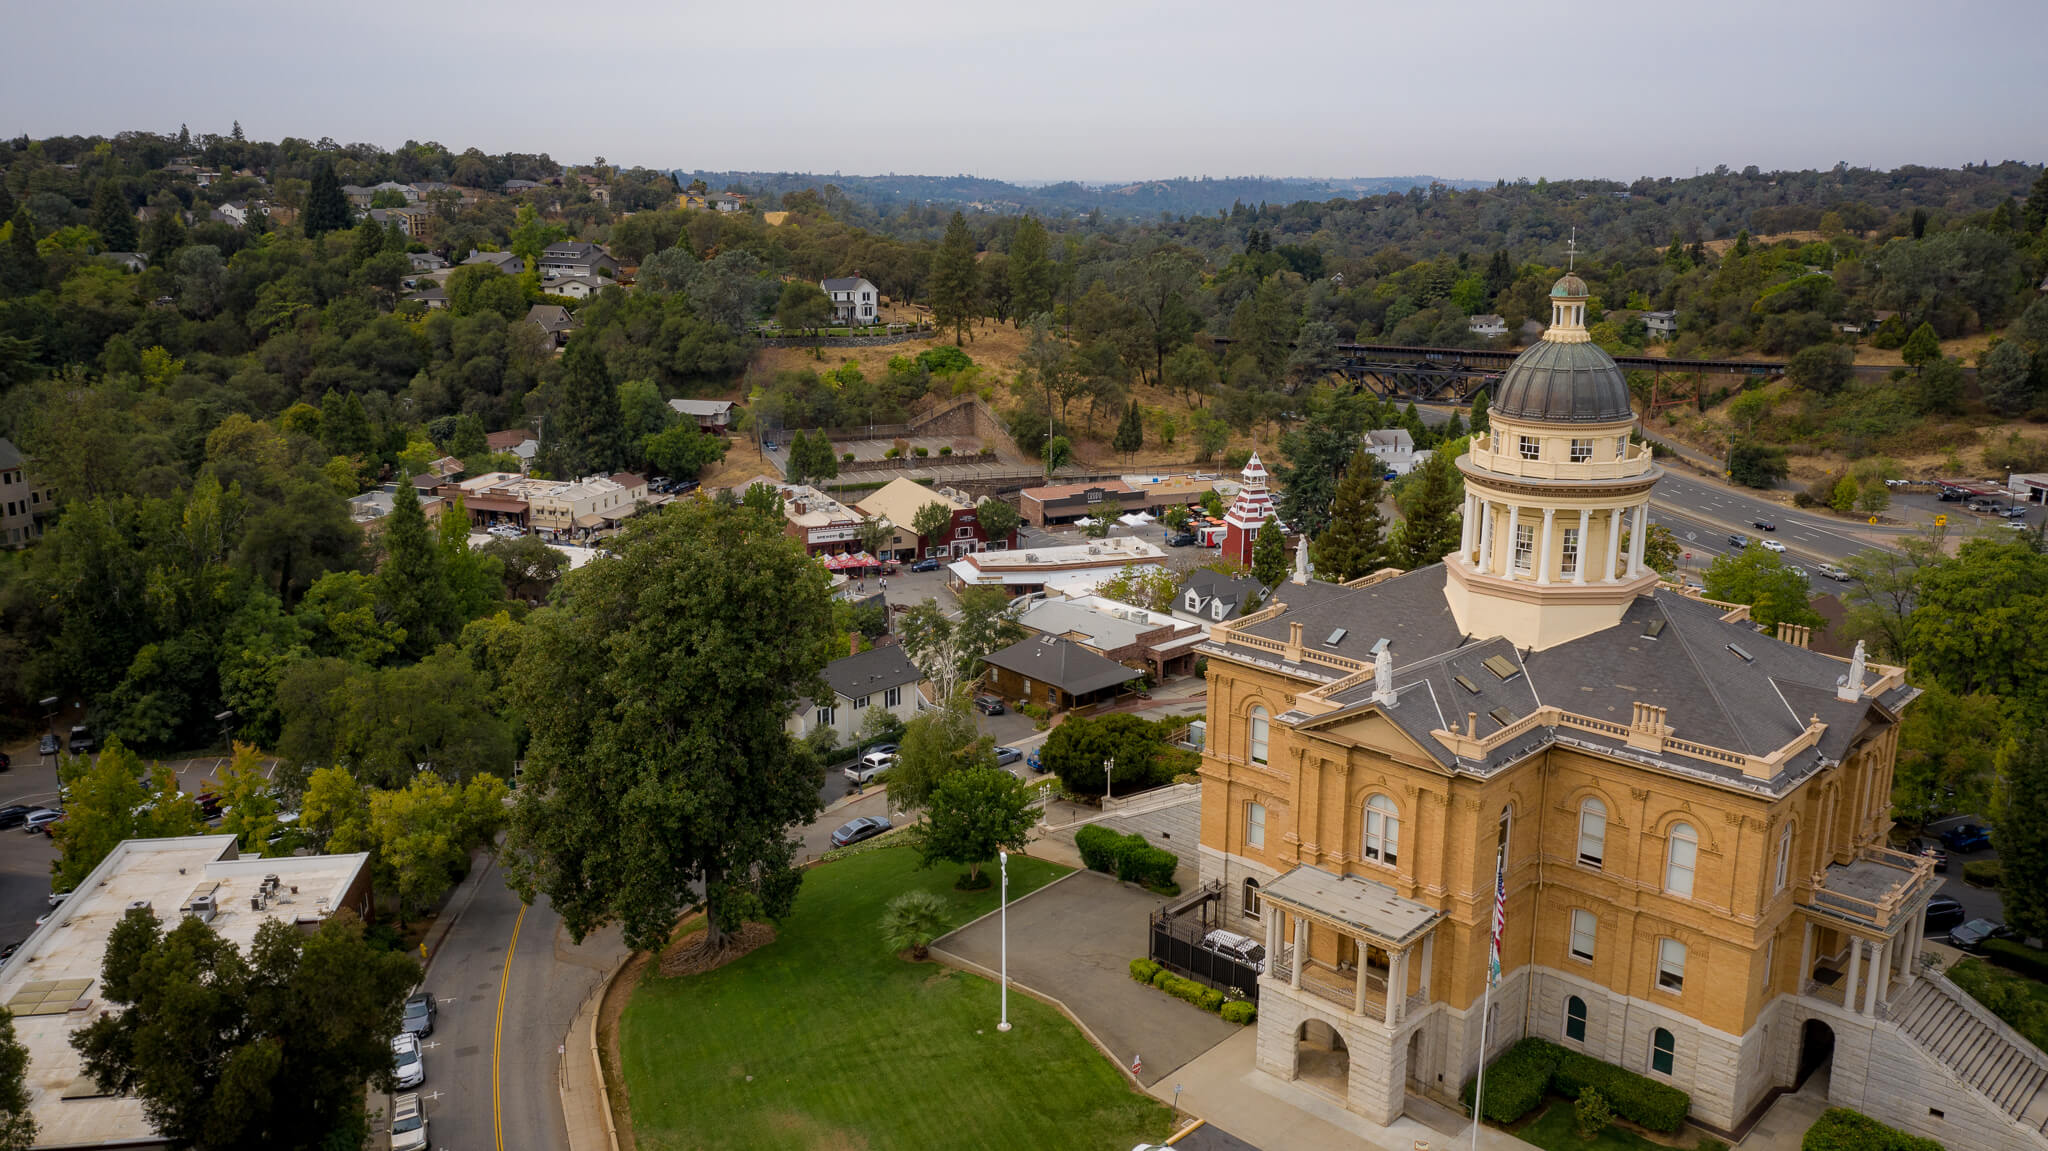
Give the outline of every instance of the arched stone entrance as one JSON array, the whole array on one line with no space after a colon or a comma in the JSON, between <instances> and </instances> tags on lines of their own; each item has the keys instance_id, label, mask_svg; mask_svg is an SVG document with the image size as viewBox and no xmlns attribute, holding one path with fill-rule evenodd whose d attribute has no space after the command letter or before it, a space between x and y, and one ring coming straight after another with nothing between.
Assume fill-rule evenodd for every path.
<instances>
[{"instance_id":1,"label":"arched stone entrance","mask_svg":"<svg viewBox=\"0 0 2048 1151\"><path fill-rule=\"evenodd\" d=\"M1835 1044L1835 1035L1830 1025L1820 1019L1808 1018L1802 1027L1798 1072L1794 1084L1795 1090L1803 1087L1815 1072L1830 1072Z\"/></svg>"},{"instance_id":2,"label":"arched stone entrance","mask_svg":"<svg viewBox=\"0 0 2048 1151\"><path fill-rule=\"evenodd\" d=\"M1411 1035L1407 1047L1407 1091L1417 1094L1425 1093L1433 1086L1425 1064L1427 1052L1424 1027L1417 1027Z\"/></svg>"},{"instance_id":3,"label":"arched stone entrance","mask_svg":"<svg viewBox=\"0 0 2048 1151\"><path fill-rule=\"evenodd\" d=\"M1348 1048L1341 1034L1329 1024L1319 1019L1309 1018L1295 1030L1295 1078L1341 1099L1347 1098L1349 1081L1349 1057Z\"/></svg>"}]
</instances>

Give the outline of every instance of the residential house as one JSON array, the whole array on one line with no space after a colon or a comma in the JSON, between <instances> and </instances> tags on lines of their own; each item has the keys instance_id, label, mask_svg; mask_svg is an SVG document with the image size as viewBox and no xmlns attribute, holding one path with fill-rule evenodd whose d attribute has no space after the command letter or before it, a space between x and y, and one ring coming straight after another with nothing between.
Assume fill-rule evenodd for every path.
<instances>
[{"instance_id":1,"label":"residential house","mask_svg":"<svg viewBox=\"0 0 2048 1151\"><path fill-rule=\"evenodd\" d=\"M0 547L12 549L23 547L39 538L42 533L42 519L56 512L52 493L48 485L35 482L28 474L24 457L10 441L0 438Z\"/></svg>"},{"instance_id":2,"label":"residential house","mask_svg":"<svg viewBox=\"0 0 2048 1151\"><path fill-rule=\"evenodd\" d=\"M1468 330L1473 334L1488 338L1503 336L1507 335L1507 327L1504 317L1497 314L1478 314L1468 317Z\"/></svg>"},{"instance_id":3,"label":"residential house","mask_svg":"<svg viewBox=\"0 0 2048 1151\"><path fill-rule=\"evenodd\" d=\"M831 300L833 311L833 322L841 324L862 325L877 323L880 319L880 295L874 284L864 278L856 276L831 278L820 281L820 286Z\"/></svg>"},{"instance_id":4,"label":"residential house","mask_svg":"<svg viewBox=\"0 0 2048 1151\"><path fill-rule=\"evenodd\" d=\"M551 280L562 277L617 277L619 269L618 262L597 244L581 241L562 241L547 246L539 257L538 266L544 280Z\"/></svg>"},{"instance_id":5,"label":"residential house","mask_svg":"<svg viewBox=\"0 0 2048 1151\"><path fill-rule=\"evenodd\" d=\"M408 238L417 239L425 237L433 214L426 209L414 207L400 207L384 209L369 209L366 214L367 218L381 226L387 226L396 223Z\"/></svg>"},{"instance_id":6,"label":"residential house","mask_svg":"<svg viewBox=\"0 0 2048 1151\"><path fill-rule=\"evenodd\" d=\"M506 180L501 186L501 190L508 194L534 190L544 187L542 183L536 181L520 178Z\"/></svg>"},{"instance_id":7,"label":"residential house","mask_svg":"<svg viewBox=\"0 0 2048 1151\"><path fill-rule=\"evenodd\" d=\"M1101 513L1107 503L1114 502L1125 512L1140 506L1141 491L1120 480L1026 488L1020 494L1020 513L1023 523L1038 526L1069 522Z\"/></svg>"},{"instance_id":8,"label":"residential house","mask_svg":"<svg viewBox=\"0 0 2048 1151\"><path fill-rule=\"evenodd\" d=\"M1172 614L1178 619L1194 623L1215 624L1233 620L1261 589L1260 581L1250 576L1235 577L1204 569L1192 572L1177 591Z\"/></svg>"},{"instance_id":9,"label":"residential house","mask_svg":"<svg viewBox=\"0 0 2048 1151\"><path fill-rule=\"evenodd\" d=\"M237 227L245 227L251 215L265 213L265 206L261 201L247 200L230 200L219 206L214 213L216 218L232 224Z\"/></svg>"},{"instance_id":10,"label":"residential house","mask_svg":"<svg viewBox=\"0 0 2048 1151\"><path fill-rule=\"evenodd\" d=\"M725 434L729 431L735 404L730 400L671 399L668 405L681 416L693 419L700 430L717 434Z\"/></svg>"},{"instance_id":11,"label":"residential house","mask_svg":"<svg viewBox=\"0 0 2048 1151\"><path fill-rule=\"evenodd\" d=\"M413 272L420 273L438 271L449 267L448 262L441 256L432 252L407 253Z\"/></svg>"},{"instance_id":12,"label":"residential house","mask_svg":"<svg viewBox=\"0 0 2048 1151\"><path fill-rule=\"evenodd\" d=\"M571 312L561 305L537 304L531 306L525 320L538 326L548 339L550 347L559 348L565 344L569 335L579 326Z\"/></svg>"},{"instance_id":13,"label":"residential house","mask_svg":"<svg viewBox=\"0 0 2048 1151\"><path fill-rule=\"evenodd\" d=\"M1369 430L1365 438L1365 449L1378 459L1386 471L1399 475L1407 475L1429 459L1432 453L1428 449L1418 450L1414 448L1411 433L1404 427Z\"/></svg>"},{"instance_id":14,"label":"residential house","mask_svg":"<svg viewBox=\"0 0 2048 1151\"><path fill-rule=\"evenodd\" d=\"M613 282L600 278L581 276L567 276L545 281L541 289L549 294L580 300L587 299L598 294Z\"/></svg>"},{"instance_id":15,"label":"residential house","mask_svg":"<svg viewBox=\"0 0 2048 1151\"><path fill-rule=\"evenodd\" d=\"M936 557L957 557L983 550L1006 550L1015 544L1015 533L1000 539L990 540L979 523L976 505L961 494L945 489L933 490L901 476L857 502L856 508L865 515L888 520L896 530L885 557L902 561ZM911 526L919 509L934 502L946 508L951 517L940 535L921 538Z\"/></svg>"},{"instance_id":16,"label":"residential house","mask_svg":"<svg viewBox=\"0 0 2048 1151\"><path fill-rule=\"evenodd\" d=\"M1641 317L1650 338L1666 340L1674 339L1678 332L1677 312L1674 310L1644 312Z\"/></svg>"},{"instance_id":17,"label":"residential house","mask_svg":"<svg viewBox=\"0 0 2048 1151\"><path fill-rule=\"evenodd\" d=\"M686 191L678 195L677 208L684 210L709 210L723 212L735 212L745 210L749 197L731 193L695 193Z\"/></svg>"},{"instance_id":18,"label":"residential house","mask_svg":"<svg viewBox=\"0 0 2048 1151\"><path fill-rule=\"evenodd\" d=\"M1064 711L1110 700L1120 693L1125 685L1146 675L1143 671L1113 661L1081 645L1052 635L1035 635L985 657L987 690L1008 699L1041 705L1054 712Z\"/></svg>"},{"instance_id":19,"label":"residential house","mask_svg":"<svg viewBox=\"0 0 2048 1151\"><path fill-rule=\"evenodd\" d=\"M350 184L341 185L341 192L351 205L359 209L365 209L369 208L375 193L372 188Z\"/></svg>"},{"instance_id":20,"label":"residential house","mask_svg":"<svg viewBox=\"0 0 2048 1151\"><path fill-rule=\"evenodd\" d=\"M146 270L149 261L147 256L143 253L107 251L99 254L99 258L106 262L122 267L126 271L139 273Z\"/></svg>"},{"instance_id":21,"label":"residential house","mask_svg":"<svg viewBox=\"0 0 2048 1151\"><path fill-rule=\"evenodd\" d=\"M525 271L524 261L515 254L508 252L489 252L472 249L461 263L465 266L479 264L487 264L495 266L500 272L510 275L518 275Z\"/></svg>"},{"instance_id":22,"label":"residential house","mask_svg":"<svg viewBox=\"0 0 2048 1151\"><path fill-rule=\"evenodd\" d=\"M511 454L518 457L522 468L528 468L537 456L539 445L538 436L530 429L519 428L488 433L486 437L487 448L494 454Z\"/></svg>"},{"instance_id":23,"label":"residential house","mask_svg":"<svg viewBox=\"0 0 2048 1151\"><path fill-rule=\"evenodd\" d=\"M921 709L920 674L900 645L890 644L831 661L820 674L831 693L829 698L799 701L787 723L788 733L801 739L822 728L835 732L837 744L854 744L872 709L880 708L906 723Z\"/></svg>"},{"instance_id":24,"label":"residential house","mask_svg":"<svg viewBox=\"0 0 2048 1151\"><path fill-rule=\"evenodd\" d=\"M443 286L438 283L431 283L425 288L408 294L403 299L419 303L429 310L446 309L449 305L449 299Z\"/></svg>"},{"instance_id":25,"label":"residential house","mask_svg":"<svg viewBox=\"0 0 2048 1151\"><path fill-rule=\"evenodd\" d=\"M1196 645L1207 639L1207 629L1165 613L1158 613L1098 596L1088 596L1077 599L1043 598L1018 615L1018 623L1033 634L1056 636L1118 663L1150 673L1156 681L1192 671Z\"/></svg>"},{"instance_id":26,"label":"residential house","mask_svg":"<svg viewBox=\"0 0 2048 1151\"><path fill-rule=\"evenodd\" d=\"M947 565L948 584L956 593L969 587L1000 586L1012 597L1053 589L1070 595L1087 594L1131 565L1166 565L1166 552L1159 547L1137 537L1118 537L1091 543L1031 549L985 550L964 554Z\"/></svg>"}]
</instances>

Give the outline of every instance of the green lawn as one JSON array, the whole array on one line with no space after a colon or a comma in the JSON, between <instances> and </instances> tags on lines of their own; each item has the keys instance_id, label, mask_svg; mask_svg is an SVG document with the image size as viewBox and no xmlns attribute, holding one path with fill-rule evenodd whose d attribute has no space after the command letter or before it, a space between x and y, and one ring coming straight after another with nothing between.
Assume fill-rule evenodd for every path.
<instances>
[{"instance_id":1,"label":"green lawn","mask_svg":"<svg viewBox=\"0 0 2048 1151\"><path fill-rule=\"evenodd\" d=\"M902 962L880 942L878 924L886 901L905 889L924 887L947 900L959 925L995 907L996 892L954 893L957 867L918 871L915 852L897 847L814 867L775 943L705 976L664 980L652 966L623 1015L620 1041L636 1137L642 1149L729 1149L969 1147L994 1151L1087 1148L1118 1151L1165 1136L1171 1109L1138 1093L1060 1013L1018 993L1009 997L1012 1033L998 1033L998 990L993 983L937 965ZM1011 897L1042 887L1068 870L1044 861L1012 858Z\"/></svg>"},{"instance_id":2,"label":"green lawn","mask_svg":"<svg viewBox=\"0 0 2048 1151\"><path fill-rule=\"evenodd\" d=\"M2037 1046L2048 1045L2048 985L1973 956L1958 962L1947 971L1947 976L1963 990Z\"/></svg>"},{"instance_id":3,"label":"green lawn","mask_svg":"<svg viewBox=\"0 0 2048 1151\"><path fill-rule=\"evenodd\" d=\"M1657 1143L1617 1126L1610 1126L1590 1140L1582 1139L1575 1130L1575 1111L1570 1102L1552 1101L1537 1119L1514 1132L1517 1137L1547 1151L1672 1151L1667 1145Z\"/></svg>"}]
</instances>

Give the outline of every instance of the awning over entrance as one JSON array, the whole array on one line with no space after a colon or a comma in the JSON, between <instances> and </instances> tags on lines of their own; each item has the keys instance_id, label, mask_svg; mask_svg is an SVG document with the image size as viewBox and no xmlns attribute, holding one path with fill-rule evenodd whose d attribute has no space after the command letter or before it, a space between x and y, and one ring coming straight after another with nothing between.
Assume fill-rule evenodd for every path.
<instances>
[{"instance_id":1,"label":"awning over entrance","mask_svg":"<svg viewBox=\"0 0 2048 1151\"><path fill-rule=\"evenodd\" d=\"M1354 929L1393 948L1403 947L1431 927L1444 913L1425 904L1398 895L1392 887L1356 876L1340 876L1313 866L1301 864L1260 890L1260 899L1303 914Z\"/></svg>"}]
</instances>

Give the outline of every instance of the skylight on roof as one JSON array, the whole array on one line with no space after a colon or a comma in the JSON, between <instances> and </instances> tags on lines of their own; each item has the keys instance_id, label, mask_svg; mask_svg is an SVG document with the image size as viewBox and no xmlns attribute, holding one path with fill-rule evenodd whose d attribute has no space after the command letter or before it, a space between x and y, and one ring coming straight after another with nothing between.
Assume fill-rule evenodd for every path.
<instances>
[{"instance_id":1,"label":"skylight on roof","mask_svg":"<svg viewBox=\"0 0 2048 1151\"><path fill-rule=\"evenodd\" d=\"M1743 648L1732 642L1726 645L1728 650L1732 652L1746 662L1754 662L1754 656Z\"/></svg>"},{"instance_id":2,"label":"skylight on roof","mask_svg":"<svg viewBox=\"0 0 2048 1151\"><path fill-rule=\"evenodd\" d=\"M1488 657L1483 661L1483 666L1503 682L1511 680L1521 673L1518 665L1504 656L1496 654Z\"/></svg>"},{"instance_id":3,"label":"skylight on roof","mask_svg":"<svg viewBox=\"0 0 2048 1151\"><path fill-rule=\"evenodd\" d=\"M1334 646L1340 643L1348 634L1348 629L1342 627L1338 627L1331 632L1327 638L1323 642L1325 646Z\"/></svg>"},{"instance_id":4,"label":"skylight on roof","mask_svg":"<svg viewBox=\"0 0 2048 1151\"><path fill-rule=\"evenodd\" d=\"M1375 656L1389 648L1391 642L1389 638L1381 637L1376 641L1371 650Z\"/></svg>"},{"instance_id":5,"label":"skylight on roof","mask_svg":"<svg viewBox=\"0 0 2048 1151\"><path fill-rule=\"evenodd\" d=\"M1491 708L1487 714L1503 727L1511 726L1518 718L1512 710L1504 706Z\"/></svg>"},{"instance_id":6,"label":"skylight on roof","mask_svg":"<svg viewBox=\"0 0 2048 1151\"><path fill-rule=\"evenodd\" d=\"M1454 681L1462 688L1473 694L1478 694L1480 690L1477 684L1465 675L1460 674L1454 677Z\"/></svg>"},{"instance_id":7,"label":"skylight on roof","mask_svg":"<svg viewBox=\"0 0 2048 1151\"><path fill-rule=\"evenodd\" d=\"M1642 638L1657 639L1667 625L1667 621L1663 619L1656 619L1647 622L1642 633Z\"/></svg>"}]
</instances>

